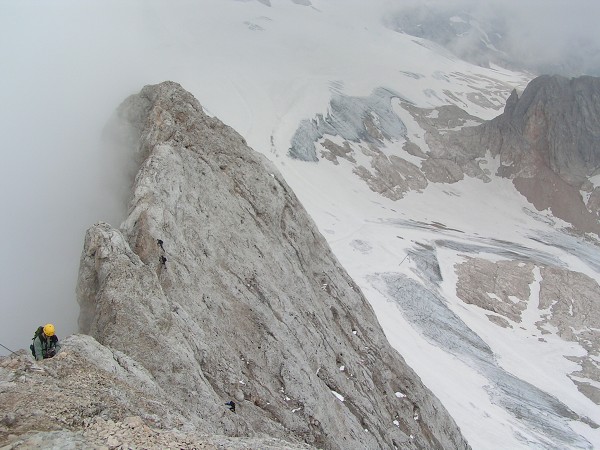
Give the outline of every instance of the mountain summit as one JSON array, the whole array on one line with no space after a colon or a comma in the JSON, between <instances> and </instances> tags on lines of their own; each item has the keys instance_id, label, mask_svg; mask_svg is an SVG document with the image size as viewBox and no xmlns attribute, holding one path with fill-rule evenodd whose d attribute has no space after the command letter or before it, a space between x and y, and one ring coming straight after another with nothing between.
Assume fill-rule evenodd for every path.
<instances>
[{"instance_id":1,"label":"mountain summit","mask_svg":"<svg viewBox=\"0 0 600 450\"><path fill-rule=\"evenodd\" d=\"M129 214L119 230L101 222L88 230L82 255L78 287L81 331L138 361L192 423L205 431L235 435L259 433L302 441L324 448L468 448L457 427L444 408L389 345L370 306L355 283L341 267L305 210L272 164L249 148L239 134L218 120L205 115L198 101L174 82L147 87L123 103L117 115L133 127L140 165L135 181ZM239 405L233 415L224 404L232 400Z\"/></svg>"},{"instance_id":2,"label":"mountain summit","mask_svg":"<svg viewBox=\"0 0 600 450\"><path fill-rule=\"evenodd\" d=\"M584 77L569 79L559 76L541 76L531 82L520 97L514 92L508 100L504 113L497 118L481 126L481 148L490 150L493 155L500 155L499 175L513 179L515 186L538 210L550 209L554 215L570 223L579 231L600 234L600 189L589 180L600 173L600 78Z\"/></svg>"}]
</instances>

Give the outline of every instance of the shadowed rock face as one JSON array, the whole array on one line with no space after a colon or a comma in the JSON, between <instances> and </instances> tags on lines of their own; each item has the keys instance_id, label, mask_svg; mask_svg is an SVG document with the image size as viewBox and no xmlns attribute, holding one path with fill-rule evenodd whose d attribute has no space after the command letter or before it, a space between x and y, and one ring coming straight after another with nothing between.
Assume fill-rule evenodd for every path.
<instances>
[{"instance_id":1,"label":"shadowed rock face","mask_svg":"<svg viewBox=\"0 0 600 450\"><path fill-rule=\"evenodd\" d=\"M544 163L570 185L579 186L600 166L600 78L584 77L569 79L557 76L543 76L537 78L530 83L519 100L508 102L504 114L500 120L505 121L526 140L533 152L539 153Z\"/></svg>"},{"instance_id":2,"label":"shadowed rock face","mask_svg":"<svg viewBox=\"0 0 600 450\"><path fill-rule=\"evenodd\" d=\"M463 174L480 178L487 182L487 175L477 168L477 159L485 157L488 151L494 156L499 156L500 166L496 175L512 179L517 189L539 210L550 209L553 215L570 223L579 231L600 234L600 211L597 206L600 189L593 186L588 179L600 172L600 78L588 77L569 79L558 76L540 76L527 86L520 99L515 90L507 101L504 113L496 118L479 126L441 134L434 129L427 129L426 139L430 148L429 157L438 159L428 159L421 164L424 171L434 162L444 164L442 173L454 173L438 181L452 182L462 178Z\"/></svg>"},{"instance_id":3,"label":"shadowed rock face","mask_svg":"<svg viewBox=\"0 0 600 450\"><path fill-rule=\"evenodd\" d=\"M81 262L77 296L81 306L80 329L102 343L126 354L144 367L191 420L205 431L234 435L262 433L328 448L469 448L453 420L386 340L367 301L333 255L322 236L273 165L249 148L235 130L204 114L199 103L176 83L169 82L147 87L120 106L119 117L132 126L139 141L138 152L141 165L134 184L129 215L119 230L101 222L88 230ZM234 415L223 404L231 399L239 404Z\"/></svg>"},{"instance_id":4,"label":"shadowed rock face","mask_svg":"<svg viewBox=\"0 0 600 450\"><path fill-rule=\"evenodd\" d=\"M493 154L500 154L502 166L498 174L513 179L516 187L540 210L550 208L554 215L571 223L581 231L600 233L599 212L593 208L593 202L584 203L580 191L584 190L592 194L592 188L586 185L588 177L597 173L600 168L600 78L582 77L570 80L559 76L541 76L530 82L520 99L514 91L507 103L504 114L482 126L483 143L491 149Z\"/></svg>"}]
</instances>

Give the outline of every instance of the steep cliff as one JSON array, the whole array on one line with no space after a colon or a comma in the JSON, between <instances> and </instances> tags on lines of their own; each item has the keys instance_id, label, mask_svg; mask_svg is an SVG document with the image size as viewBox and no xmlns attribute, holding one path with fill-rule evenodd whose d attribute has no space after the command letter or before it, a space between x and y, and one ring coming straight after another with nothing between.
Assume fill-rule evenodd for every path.
<instances>
[{"instance_id":1,"label":"steep cliff","mask_svg":"<svg viewBox=\"0 0 600 450\"><path fill-rule=\"evenodd\" d=\"M81 306L80 329L105 345L126 354L142 366L196 428L209 432L240 436L259 434L306 442L322 448L468 448L452 418L389 345L367 300L340 265L293 193L272 164L247 146L241 136L218 120L204 114L198 101L174 82L145 87L119 107L118 117L133 128L140 165L135 181L128 217L118 230L101 222L88 230L80 266L78 297ZM234 415L223 404L231 399L239 404Z\"/></svg>"},{"instance_id":2,"label":"steep cliff","mask_svg":"<svg viewBox=\"0 0 600 450\"><path fill-rule=\"evenodd\" d=\"M586 232L593 232L600 235L600 213L595 202L600 195L600 190L589 182L589 178L600 173L600 78L584 77L569 79L558 76L541 76L531 82L520 98L513 92L502 115L481 127L482 143L494 153L500 155L501 165L498 174L513 179L515 185L524 196L540 210L550 208L554 215L574 225L576 229Z\"/></svg>"}]
</instances>

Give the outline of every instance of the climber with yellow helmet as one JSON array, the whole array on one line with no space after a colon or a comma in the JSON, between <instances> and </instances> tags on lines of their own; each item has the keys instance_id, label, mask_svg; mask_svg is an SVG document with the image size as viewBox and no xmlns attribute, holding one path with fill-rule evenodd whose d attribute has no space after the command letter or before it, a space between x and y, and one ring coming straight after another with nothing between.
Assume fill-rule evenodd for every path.
<instances>
[{"instance_id":1,"label":"climber with yellow helmet","mask_svg":"<svg viewBox=\"0 0 600 450\"><path fill-rule=\"evenodd\" d=\"M55 333L55 329L53 324L48 323L44 326L40 326L34 334L33 343L30 347L32 353L36 360L40 360L48 358L51 358L57 354L60 349L60 345L58 341L58 338Z\"/></svg>"}]
</instances>

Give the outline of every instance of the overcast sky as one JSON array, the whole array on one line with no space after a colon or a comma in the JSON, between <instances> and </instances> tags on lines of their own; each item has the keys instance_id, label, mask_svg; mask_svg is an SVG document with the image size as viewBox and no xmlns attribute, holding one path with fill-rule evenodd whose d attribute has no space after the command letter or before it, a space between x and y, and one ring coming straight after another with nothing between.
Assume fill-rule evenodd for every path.
<instances>
[{"instance_id":1,"label":"overcast sky","mask_svg":"<svg viewBox=\"0 0 600 450\"><path fill-rule=\"evenodd\" d=\"M78 309L74 293L80 254L86 228L101 219L118 226L124 215L124 194L131 181L127 175L129 154L116 155L102 145L101 137L103 128L120 102L146 84L172 79L196 93L199 78L210 79L212 68L223 62L214 56L219 40L209 38L220 29L216 20L202 44L190 44L186 36L205 7L223 5L245 6L232 0L180 0L176 1L140 0L92 0L84 2L80 0L0 0L0 130L2 158L0 177L3 248L0 271L0 343L14 350L28 347L34 328L47 322L55 323L59 337L75 332ZM600 67L589 55L600 43L599 28L596 22L600 14L600 2L577 0L503 1L489 2L481 14L502 14L507 21L515 49L527 55L559 60L577 51L572 42L583 42L590 67ZM396 12L401 1L312 0L314 7L328 3L368 7L370 16L375 4L382 4L382 15ZM216 98L219 93L207 85L206 94ZM278 8L285 0L271 0L272 8ZM267 16L270 7L258 4ZM361 15L357 13L356 25L361 26ZM229 54L225 48L220 58L227 58Z\"/></svg>"},{"instance_id":2,"label":"overcast sky","mask_svg":"<svg viewBox=\"0 0 600 450\"><path fill-rule=\"evenodd\" d=\"M400 16L408 11L412 11L414 17L426 24L434 25L432 32L440 32L443 23L436 23L437 18L448 18L461 13L467 13L476 20L477 26L487 33L498 32L501 43L499 50L506 52L506 60L513 63L516 67L526 67L538 73L554 73L578 75L582 73L600 76L600 28L597 24L597 19L600 15L600 2L591 0L401 0L390 2L391 17ZM448 43L448 47L460 56L476 54L481 43L478 34L465 33Z\"/></svg>"}]
</instances>

